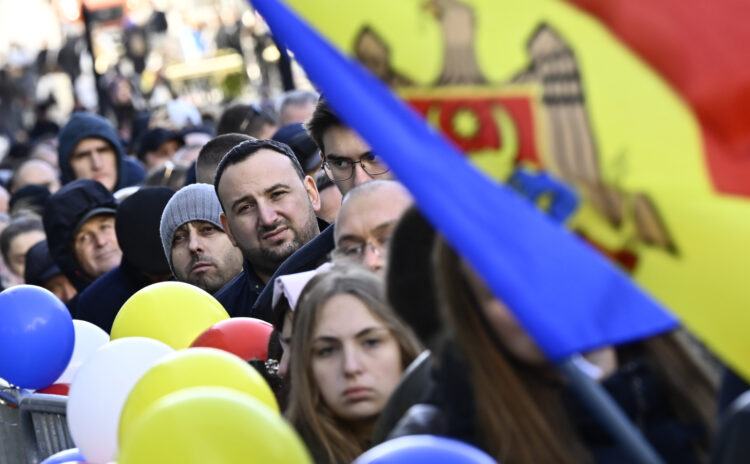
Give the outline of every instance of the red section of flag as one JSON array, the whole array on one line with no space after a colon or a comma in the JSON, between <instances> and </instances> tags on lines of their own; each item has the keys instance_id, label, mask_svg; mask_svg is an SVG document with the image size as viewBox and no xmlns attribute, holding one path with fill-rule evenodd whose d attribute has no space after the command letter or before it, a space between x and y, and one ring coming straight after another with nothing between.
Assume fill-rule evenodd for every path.
<instances>
[{"instance_id":1,"label":"red section of flag","mask_svg":"<svg viewBox=\"0 0 750 464\"><path fill-rule=\"evenodd\" d=\"M717 2L706 0L566 0L596 17L667 80L693 108L700 122L705 146L707 167L715 188L723 193L750 196L750 46L750 28L747 23L750 16L750 3L746 0L724 0Z\"/></svg>"},{"instance_id":2,"label":"red section of flag","mask_svg":"<svg viewBox=\"0 0 750 464\"><path fill-rule=\"evenodd\" d=\"M422 115L426 116L434 111L438 116L437 120L440 130L465 153L482 150L504 150L506 142L511 135L502 133L499 111L505 111L512 122L512 127L505 127L513 131L518 145L516 151L509 153L515 163L523 161L539 166L540 162L535 136L532 98L524 96L473 96L469 94L465 96L443 96L437 90L434 95L423 97L406 96L406 101ZM456 126L456 119L461 112L470 113L476 121L476 130L472 133L464 134Z\"/></svg>"}]
</instances>

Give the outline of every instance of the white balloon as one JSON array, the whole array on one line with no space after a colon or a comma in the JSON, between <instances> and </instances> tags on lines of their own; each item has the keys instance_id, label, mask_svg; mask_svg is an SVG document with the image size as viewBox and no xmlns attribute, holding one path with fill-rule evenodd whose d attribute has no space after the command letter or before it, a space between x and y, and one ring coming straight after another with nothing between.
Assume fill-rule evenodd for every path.
<instances>
[{"instance_id":1,"label":"white balloon","mask_svg":"<svg viewBox=\"0 0 750 464\"><path fill-rule=\"evenodd\" d=\"M140 378L163 357L174 352L173 348L157 340L141 337L126 337L108 343L98 349L79 369L70 388L67 404L67 422L73 440L87 461L97 463L113 461L118 454L117 435L121 411L129 393Z\"/></svg>"},{"instance_id":2,"label":"white balloon","mask_svg":"<svg viewBox=\"0 0 750 464\"><path fill-rule=\"evenodd\" d=\"M86 321L78 320L73 320L75 335L75 340L73 353L67 367L55 383L72 383L75 374L82 364L100 347L109 341L109 334L97 326Z\"/></svg>"}]
</instances>

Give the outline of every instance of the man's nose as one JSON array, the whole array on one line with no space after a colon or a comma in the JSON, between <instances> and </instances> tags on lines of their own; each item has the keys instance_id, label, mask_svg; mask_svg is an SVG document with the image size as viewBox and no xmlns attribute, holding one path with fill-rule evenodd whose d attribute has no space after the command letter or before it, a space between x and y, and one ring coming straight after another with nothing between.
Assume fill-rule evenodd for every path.
<instances>
[{"instance_id":1,"label":"man's nose","mask_svg":"<svg viewBox=\"0 0 750 464\"><path fill-rule=\"evenodd\" d=\"M354 186L357 186L375 179L367 173L364 169L361 163L356 163L354 166L354 177L353 175L354 182Z\"/></svg>"},{"instance_id":2,"label":"man's nose","mask_svg":"<svg viewBox=\"0 0 750 464\"><path fill-rule=\"evenodd\" d=\"M259 219L262 225L273 225L277 221L278 215L276 208L270 205L258 205Z\"/></svg>"},{"instance_id":3,"label":"man's nose","mask_svg":"<svg viewBox=\"0 0 750 464\"><path fill-rule=\"evenodd\" d=\"M374 271L378 271L383 268L385 262L384 257L384 250L378 246L368 242L365 246L364 254L363 258L364 260L364 264L369 268Z\"/></svg>"},{"instance_id":4,"label":"man's nose","mask_svg":"<svg viewBox=\"0 0 750 464\"><path fill-rule=\"evenodd\" d=\"M193 252L198 252L196 251L202 250L202 244L197 234L191 234L189 238L188 245L189 250Z\"/></svg>"},{"instance_id":5,"label":"man's nose","mask_svg":"<svg viewBox=\"0 0 750 464\"><path fill-rule=\"evenodd\" d=\"M94 234L95 240L95 242L98 247L101 247L107 244L109 240L108 235L106 232L101 232Z\"/></svg>"},{"instance_id":6,"label":"man's nose","mask_svg":"<svg viewBox=\"0 0 750 464\"><path fill-rule=\"evenodd\" d=\"M102 165L102 158L100 154L95 151L92 153L90 158L91 162L91 167L94 171L95 170L101 169Z\"/></svg>"}]
</instances>

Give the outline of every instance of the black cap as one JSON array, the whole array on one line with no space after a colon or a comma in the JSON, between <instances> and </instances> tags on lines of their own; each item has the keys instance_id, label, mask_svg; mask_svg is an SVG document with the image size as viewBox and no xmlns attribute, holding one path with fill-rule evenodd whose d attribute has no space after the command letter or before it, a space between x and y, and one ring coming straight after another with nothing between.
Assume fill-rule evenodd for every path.
<instances>
[{"instance_id":1,"label":"black cap","mask_svg":"<svg viewBox=\"0 0 750 464\"><path fill-rule=\"evenodd\" d=\"M46 240L42 240L29 249L26 256L26 262L24 275L24 279L27 284L41 286L50 279L63 273L54 261L49 251L48 245Z\"/></svg>"},{"instance_id":2,"label":"black cap","mask_svg":"<svg viewBox=\"0 0 750 464\"><path fill-rule=\"evenodd\" d=\"M97 207L90 210L83 215L81 217L73 229L73 237L75 237L82 226L90 219L95 216L100 215L116 215L117 210L114 208L104 206L102 207Z\"/></svg>"},{"instance_id":3,"label":"black cap","mask_svg":"<svg viewBox=\"0 0 750 464\"><path fill-rule=\"evenodd\" d=\"M184 144L183 136L178 132L177 132L162 128L154 128L145 133L141 138L138 153L139 158L143 159L146 155L149 152L157 150L163 143L170 140L174 140L182 144Z\"/></svg>"},{"instance_id":4,"label":"black cap","mask_svg":"<svg viewBox=\"0 0 750 464\"><path fill-rule=\"evenodd\" d=\"M306 172L316 168L321 164L321 159L319 154L320 150L304 128L302 123L292 123L281 128L273 135L272 140L284 143L290 147Z\"/></svg>"}]
</instances>

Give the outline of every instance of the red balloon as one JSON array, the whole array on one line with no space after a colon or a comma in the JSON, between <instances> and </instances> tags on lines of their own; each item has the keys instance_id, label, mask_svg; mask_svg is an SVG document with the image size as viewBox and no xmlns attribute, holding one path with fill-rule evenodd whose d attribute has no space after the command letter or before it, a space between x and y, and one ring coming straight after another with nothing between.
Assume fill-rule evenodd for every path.
<instances>
[{"instance_id":1,"label":"red balloon","mask_svg":"<svg viewBox=\"0 0 750 464\"><path fill-rule=\"evenodd\" d=\"M53 395L68 396L70 385L69 383L57 383L36 391L36 393L51 394Z\"/></svg>"},{"instance_id":2,"label":"red balloon","mask_svg":"<svg viewBox=\"0 0 750 464\"><path fill-rule=\"evenodd\" d=\"M267 360L269 339L274 329L272 325L259 319L242 317L237 317L220 321L205 331L192 343L190 347L210 347L220 349L234 354L247 361L254 360Z\"/></svg>"}]
</instances>

